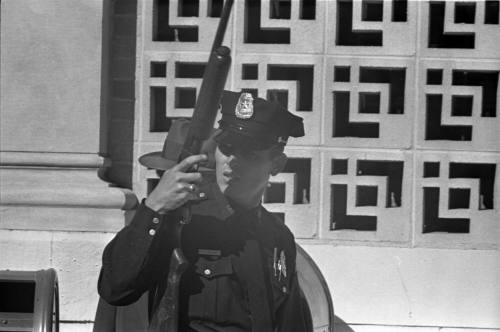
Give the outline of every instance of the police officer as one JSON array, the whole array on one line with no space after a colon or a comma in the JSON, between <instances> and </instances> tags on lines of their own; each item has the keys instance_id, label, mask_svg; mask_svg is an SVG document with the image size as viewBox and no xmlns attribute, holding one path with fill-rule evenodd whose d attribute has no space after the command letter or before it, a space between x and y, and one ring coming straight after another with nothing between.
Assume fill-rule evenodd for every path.
<instances>
[{"instance_id":1,"label":"police officer","mask_svg":"<svg viewBox=\"0 0 500 332\"><path fill-rule=\"evenodd\" d=\"M177 165L175 161L181 142L174 137L185 131L183 121L172 124L163 152L152 153L139 158L143 165L153 168L166 170L155 188L140 205L131 223L119 232L104 250L102 267L98 285L99 293L104 300L113 305L127 305L136 301L144 292L149 292L151 307L166 289L172 234L171 221L174 210L191 200L192 221L183 227L181 243L183 252L190 263L188 269L183 273L180 288L179 331L270 332L276 331L303 332L312 330L310 314L299 288L295 268L295 244L293 235L283 222L261 206L261 198L271 175L275 175L283 169L287 159L283 151L288 138L304 136L302 119L292 114L276 103L253 97L250 93L224 91L221 104L222 117L219 128L214 135L214 151L205 155L190 156ZM210 162L215 166L214 177L201 172L187 173L193 164L206 164Z\"/></svg>"}]
</instances>

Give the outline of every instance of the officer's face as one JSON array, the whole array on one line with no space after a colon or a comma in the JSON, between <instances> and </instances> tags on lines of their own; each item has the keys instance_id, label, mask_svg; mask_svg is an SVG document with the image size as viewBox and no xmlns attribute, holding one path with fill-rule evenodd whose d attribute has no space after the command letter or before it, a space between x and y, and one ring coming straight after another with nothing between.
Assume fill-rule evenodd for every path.
<instances>
[{"instance_id":1,"label":"officer's face","mask_svg":"<svg viewBox=\"0 0 500 332\"><path fill-rule=\"evenodd\" d=\"M286 156L283 154L276 155L271 149L263 150L245 150L220 143L215 151L216 173L217 183L224 194L238 203L249 208L258 205L268 182L269 176L278 173L286 161Z\"/></svg>"}]
</instances>

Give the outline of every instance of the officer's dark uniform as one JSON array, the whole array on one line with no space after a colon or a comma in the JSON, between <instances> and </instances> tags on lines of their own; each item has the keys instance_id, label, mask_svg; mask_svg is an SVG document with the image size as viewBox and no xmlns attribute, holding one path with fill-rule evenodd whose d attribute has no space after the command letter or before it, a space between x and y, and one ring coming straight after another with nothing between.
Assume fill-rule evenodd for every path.
<instances>
[{"instance_id":1,"label":"officer's dark uniform","mask_svg":"<svg viewBox=\"0 0 500 332\"><path fill-rule=\"evenodd\" d=\"M260 206L249 210L238 208L222 194L216 182L205 180L200 189L203 197L192 205L192 222L182 228L182 249L190 264L188 270L183 274L180 289L180 304L179 331L270 332L274 331L299 332L310 331L310 314L300 294L295 268L295 244L293 235L282 221ZM120 231L104 250L103 263L98 285L99 293L108 303L115 305L125 305L135 302L144 292L149 291L151 308L165 291L171 250L172 214L160 215L142 203L130 224ZM257 98L253 102L253 109L249 117L248 109L242 109L243 117L235 115L235 107L242 102L239 93L225 92L223 97L221 126L222 132L216 139L229 144L244 144L260 150L288 137L303 135L302 120L277 105Z\"/></svg>"}]
</instances>

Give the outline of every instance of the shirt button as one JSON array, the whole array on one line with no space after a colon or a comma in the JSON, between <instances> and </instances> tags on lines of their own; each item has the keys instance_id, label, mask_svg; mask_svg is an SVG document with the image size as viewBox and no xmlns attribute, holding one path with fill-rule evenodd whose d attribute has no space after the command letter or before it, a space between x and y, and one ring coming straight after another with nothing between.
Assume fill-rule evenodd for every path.
<instances>
[{"instance_id":1,"label":"shirt button","mask_svg":"<svg viewBox=\"0 0 500 332\"><path fill-rule=\"evenodd\" d=\"M153 229L150 229L149 231L149 235L154 236L156 233L157 232Z\"/></svg>"},{"instance_id":2,"label":"shirt button","mask_svg":"<svg viewBox=\"0 0 500 332\"><path fill-rule=\"evenodd\" d=\"M152 221L154 224L158 224L159 222L159 218L155 217L155 219L154 217Z\"/></svg>"},{"instance_id":3,"label":"shirt button","mask_svg":"<svg viewBox=\"0 0 500 332\"><path fill-rule=\"evenodd\" d=\"M209 275L211 274L211 270L209 269L205 269L204 271L204 275L208 276Z\"/></svg>"},{"instance_id":4,"label":"shirt button","mask_svg":"<svg viewBox=\"0 0 500 332\"><path fill-rule=\"evenodd\" d=\"M287 287L285 286L282 287L282 292L285 293L287 293Z\"/></svg>"}]
</instances>

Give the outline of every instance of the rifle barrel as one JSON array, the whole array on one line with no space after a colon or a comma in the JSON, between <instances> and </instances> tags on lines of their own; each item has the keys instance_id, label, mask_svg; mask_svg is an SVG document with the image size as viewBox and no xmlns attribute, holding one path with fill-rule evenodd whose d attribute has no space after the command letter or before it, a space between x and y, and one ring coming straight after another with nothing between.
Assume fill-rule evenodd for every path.
<instances>
[{"instance_id":1,"label":"rifle barrel","mask_svg":"<svg viewBox=\"0 0 500 332\"><path fill-rule=\"evenodd\" d=\"M212 53L222 45L222 43L224 35L230 15L234 0L226 0L221 14L221 18L219 22L215 37L212 46L211 53Z\"/></svg>"}]
</instances>

